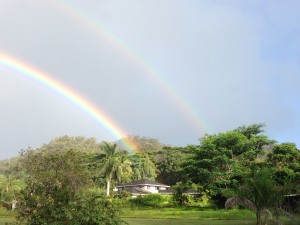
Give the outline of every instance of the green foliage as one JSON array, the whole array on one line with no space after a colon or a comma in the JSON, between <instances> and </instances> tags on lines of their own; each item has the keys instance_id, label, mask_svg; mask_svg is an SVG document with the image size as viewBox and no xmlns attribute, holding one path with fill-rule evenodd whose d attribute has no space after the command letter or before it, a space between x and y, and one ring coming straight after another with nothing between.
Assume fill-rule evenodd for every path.
<instances>
[{"instance_id":1,"label":"green foliage","mask_svg":"<svg viewBox=\"0 0 300 225\"><path fill-rule=\"evenodd\" d=\"M171 185L175 184L183 179L183 175L182 171L183 167L183 163L190 154L191 154L187 148L175 147L163 147L160 151L152 152L150 156L156 166L158 171L158 175L157 180L165 184Z\"/></svg>"},{"instance_id":2,"label":"green foliage","mask_svg":"<svg viewBox=\"0 0 300 225\"><path fill-rule=\"evenodd\" d=\"M13 174L9 173L4 175L2 174L0 174L0 201L2 205L3 206L7 209L12 210L16 207L17 199L19 198L20 192L24 186L25 185L23 181L19 179L16 178Z\"/></svg>"},{"instance_id":3,"label":"green foliage","mask_svg":"<svg viewBox=\"0 0 300 225\"><path fill-rule=\"evenodd\" d=\"M20 173L18 166L18 160L16 159L12 159L10 160L6 160L1 162L0 169L0 205L9 210L13 210L16 206L17 200L19 197L20 192L22 188L23 188L25 184L23 180L22 179L22 173Z\"/></svg>"},{"instance_id":4,"label":"green foliage","mask_svg":"<svg viewBox=\"0 0 300 225\"><path fill-rule=\"evenodd\" d=\"M195 204L195 206L204 207L210 208L214 207L214 203L212 202L211 198L208 194L204 193L203 195L197 198L196 199L194 206Z\"/></svg>"},{"instance_id":5,"label":"green foliage","mask_svg":"<svg viewBox=\"0 0 300 225\"><path fill-rule=\"evenodd\" d=\"M278 184L283 185L286 183L290 183L291 182L295 184L295 185L300 184L300 151L296 149L296 145L293 143L283 143L274 146L273 149L272 153L268 154L267 159L267 165L274 168L276 172L275 173L275 180L276 180ZM294 190L295 192L298 190Z\"/></svg>"},{"instance_id":6,"label":"green foliage","mask_svg":"<svg viewBox=\"0 0 300 225\"><path fill-rule=\"evenodd\" d=\"M189 194L186 192L194 190L193 191L197 189L196 185L195 185L190 182L179 182L175 184L177 185L173 185L172 188L174 192L172 196L172 201L175 206L194 206L207 207L211 207L215 204L211 201L211 197L209 196L205 193L201 195L200 194L194 195Z\"/></svg>"},{"instance_id":7,"label":"green foliage","mask_svg":"<svg viewBox=\"0 0 300 225\"><path fill-rule=\"evenodd\" d=\"M134 206L138 206L155 207L161 207L168 204L169 203L171 198L168 196L164 196L160 194L151 194L143 196L138 196L135 198L130 199L131 204Z\"/></svg>"},{"instance_id":8,"label":"green foliage","mask_svg":"<svg viewBox=\"0 0 300 225\"><path fill-rule=\"evenodd\" d=\"M263 135L263 124L253 124L249 126L242 126L230 131L205 136L200 139L200 144L184 147L163 147L158 140L144 137L134 136L127 137L127 140L136 146L140 153L130 155L126 152L119 149L117 144L104 142L100 144L96 142L96 138L73 137L65 136L57 138L35 151L30 149L22 153L21 162L16 158L11 165L9 161L0 162L0 200L10 206L14 199L20 204L18 211L21 219L27 220L29 224L117 224L121 222L117 210L119 206L114 200L105 198L95 187L107 188L107 196L115 183L128 183L129 181L142 179L157 180L163 183L173 185L180 182L173 187L175 191L174 196L149 195L130 200L134 205L152 207L162 207L174 202L178 205L209 207L214 205L223 207L226 199L237 194L233 191L239 190L238 199L247 199L255 204L254 209L281 207L283 193L287 193L291 183L293 194L300 194L300 152L294 143L273 144L276 142ZM196 189L202 193L199 198L183 193L192 186L186 181L190 181L197 185ZM131 195L125 191L117 201L129 203L126 199ZM263 152L267 147L269 152Z\"/></svg>"},{"instance_id":9,"label":"green foliage","mask_svg":"<svg viewBox=\"0 0 300 225\"><path fill-rule=\"evenodd\" d=\"M101 144L97 143L97 142L96 138L88 138L81 136L69 136L65 135L65 136L58 137L54 139L49 143L42 146L42 148L54 149L58 149L71 150L89 153L94 152L99 152L101 149Z\"/></svg>"},{"instance_id":10,"label":"green foliage","mask_svg":"<svg viewBox=\"0 0 300 225\"><path fill-rule=\"evenodd\" d=\"M174 191L172 198L173 196L173 202L176 204L174 205L185 206L191 205L191 199L189 195L183 193L186 191L190 188L191 188L191 183L183 182L179 182L175 184L177 185L173 185L172 188Z\"/></svg>"},{"instance_id":11,"label":"green foliage","mask_svg":"<svg viewBox=\"0 0 300 225\"><path fill-rule=\"evenodd\" d=\"M88 225L117 225L125 223L120 217L122 211L120 210L121 206L115 201L111 199L107 199L104 195L100 190L94 189L96 190L88 190L81 193L77 199L77 201L72 203L74 211L72 213L72 224L77 225L83 225L81 224Z\"/></svg>"},{"instance_id":12,"label":"green foliage","mask_svg":"<svg viewBox=\"0 0 300 225\"><path fill-rule=\"evenodd\" d=\"M226 208L231 207L235 205L242 205L246 207L255 211L257 220L257 225L262 224L263 219L267 220L266 219L271 216L271 212L268 210L273 209L278 214L281 208L285 195L289 194L290 186L278 186L274 179L273 180L274 175L273 171L269 168L257 168L252 171L250 177L246 178L244 184L239 188L237 192L238 198L230 198L226 203ZM262 217L265 216L265 218Z\"/></svg>"},{"instance_id":13,"label":"green foliage","mask_svg":"<svg viewBox=\"0 0 300 225\"><path fill-rule=\"evenodd\" d=\"M288 194L288 189L286 189L281 186L277 185L274 179L273 180L274 175L273 171L269 168L258 169L253 171L250 177L246 179L244 185L240 188L239 193L240 196L250 200L255 204L255 206L259 211L266 208L279 207L283 200L285 194Z\"/></svg>"},{"instance_id":14,"label":"green foliage","mask_svg":"<svg viewBox=\"0 0 300 225\"><path fill-rule=\"evenodd\" d=\"M73 150L77 152L87 152L85 153L99 152L101 147L101 144L97 143L97 139L92 137L91 138L87 138L82 136L69 136L65 135L60 137L55 138L49 142L49 143L42 146L42 148L61 149L69 150Z\"/></svg>"},{"instance_id":15,"label":"green foliage","mask_svg":"<svg viewBox=\"0 0 300 225\"><path fill-rule=\"evenodd\" d=\"M19 215L18 218L26 224L31 225L55 224L59 225L66 224L86 224L90 225L105 224L120 224L121 222L117 208L114 203L105 198L98 190L91 190L92 182L88 179L87 172L82 164L80 159L81 153L70 150L53 150L45 147L39 150L29 150L22 153L22 164L26 174L26 186L22 193L20 201L20 205L17 209Z\"/></svg>"},{"instance_id":16,"label":"green foliage","mask_svg":"<svg viewBox=\"0 0 300 225\"><path fill-rule=\"evenodd\" d=\"M131 156L130 159L132 163L133 172L132 176L132 180L136 180L145 179L152 180L154 181L157 176L156 172L157 172L155 164L153 163L147 153L138 153L136 154Z\"/></svg>"},{"instance_id":17,"label":"green foliage","mask_svg":"<svg viewBox=\"0 0 300 225\"><path fill-rule=\"evenodd\" d=\"M189 146L189 148L193 153L193 154L184 165L184 171L192 182L198 184L202 192L209 193L210 196L220 196L220 199L229 195L232 193L232 189L239 185L245 175L249 172L249 168L256 164L257 156L263 153L263 146L274 143L274 141L269 140L267 136L261 135L263 124L254 124L247 127L245 126L240 127L232 131L229 131L215 135L207 135L202 138L199 146Z\"/></svg>"},{"instance_id":18,"label":"green foliage","mask_svg":"<svg viewBox=\"0 0 300 225\"><path fill-rule=\"evenodd\" d=\"M122 150L129 151L123 143L126 142L126 143L130 143L131 146L134 146L134 151L137 152L152 152L161 149L162 145L157 139L147 137L143 137L136 135L129 135L129 136L122 138L119 142L118 140L118 145Z\"/></svg>"},{"instance_id":19,"label":"green foliage","mask_svg":"<svg viewBox=\"0 0 300 225\"><path fill-rule=\"evenodd\" d=\"M131 197L132 196L131 192L125 191L127 190L123 190L119 192L119 197L122 199L127 199Z\"/></svg>"},{"instance_id":20,"label":"green foliage","mask_svg":"<svg viewBox=\"0 0 300 225\"><path fill-rule=\"evenodd\" d=\"M127 173L131 173L131 169L129 160L127 160L128 156L128 154L124 151L119 151L117 148L117 144L113 143L104 142L102 146L102 149L104 153L96 157L96 159L100 165L100 168L104 175L106 179L106 195L108 196L110 195L111 183L112 180L115 179L119 182L123 181L122 180L122 176Z\"/></svg>"},{"instance_id":21,"label":"green foliage","mask_svg":"<svg viewBox=\"0 0 300 225\"><path fill-rule=\"evenodd\" d=\"M70 204L75 200L76 194L87 182L85 178L85 172L80 164L78 155L72 150L63 151L57 150L53 150L46 148L37 151L29 150L23 153L22 158L23 167L27 175L26 180L26 187L22 192L22 199L20 199L21 204L18 209L20 219L26 219L29 224L44 224L50 221L54 223L70 219L71 215Z\"/></svg>"}]
</instances>

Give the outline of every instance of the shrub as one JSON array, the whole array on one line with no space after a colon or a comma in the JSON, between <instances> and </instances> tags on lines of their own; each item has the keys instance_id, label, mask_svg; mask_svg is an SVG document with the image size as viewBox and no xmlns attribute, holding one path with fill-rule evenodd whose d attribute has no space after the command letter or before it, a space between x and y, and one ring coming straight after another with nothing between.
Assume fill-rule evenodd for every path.
<instances>
[{"instance_id":1,"label":"shrub","mask_svg":"<svg viewBox=\"0 0 300 225\"><path fill-rule=\"evenodd\" d=\"M160 194L148 194L150 195L140 196L135 197L137 198L130 199L131 204L135 206L140 206L157 207L161 207L170 203L170 197L168 196L164 196Z\"/></svg>"},{"instance_id":2,"label":"shrub","mask_svg":"<svg viewBox=\"0 0 300 225\"><path fill-rule=\"evenodd\" d=\"M209 194L204 194L201 196L195 196L193 197L193 201L192 206L207 207L215 207L215 205L211 199L211 197L207 195Z\"/></svg>"},{"instance_id":3,"label":"shrub","mask_svg":"<svg viewBox=\"0 0 300 225\"><path fill-rule=\"evenodd\" d=\"M121 212L120 208L121 208L117 201L112 200L114 199L109 199L104 196L104 194L96 190L90 190L82 193L78 201L73 203L73 207L72 218L69 224L76 225L83 225L81 224L88 225L116 225L125 223L120 216Z\"/></svg>"},{"instance_id":4,"label":"shrub","mask_svg":"<svg viewBox=\"0 0 300 225\"><path fill-rule=\"evenodd\" d=\"M126 199L132 196L131 192L129 192L127 191L123 190L119 193L119 197L122 199Z\"/></svg>"},{"instance_id":5,"label":"shrub","mask_svg":"<svg viewBox=\"0 0 300 225\"><path fill-rule=\"evenodd\" d=\"M24 168L27 175L25 180L27 185L21 193L20 204L17 209L18 215L18 219L28 225L44 225L48 224L55 225L117 225L123 223L120 217L120 207L111 199L106 198L100 189L89 189L86 171L81 163L78 153L72 150L64 151L43 149L38 151L29 151L23 154L23 158Z\"/></svg>"}]
</instances>

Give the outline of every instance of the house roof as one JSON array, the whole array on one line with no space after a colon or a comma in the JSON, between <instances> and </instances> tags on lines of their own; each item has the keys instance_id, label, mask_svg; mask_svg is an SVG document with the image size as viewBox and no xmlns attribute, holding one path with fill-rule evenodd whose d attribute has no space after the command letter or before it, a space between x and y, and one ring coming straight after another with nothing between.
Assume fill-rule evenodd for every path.
<instances>
[{"instance_id":1,"label":"house roof","mask_svg":"<svg viewBox=\"0 0 300 225\"><path fill-rule=\"evenodd\" d=\"M134 186L143 185L159 186L162 187L169 187L171 186L166 185L153 181L145 179L141 179L143 180L133 181L134 182L124 184L116 185L116 187Z\"/></svg>"}]
</instances>

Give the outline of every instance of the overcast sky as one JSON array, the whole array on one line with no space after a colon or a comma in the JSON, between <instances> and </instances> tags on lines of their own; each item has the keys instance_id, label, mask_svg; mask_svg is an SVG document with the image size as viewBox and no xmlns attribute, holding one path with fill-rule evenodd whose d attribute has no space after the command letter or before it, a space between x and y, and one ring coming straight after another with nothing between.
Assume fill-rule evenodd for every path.
<instances>
[{"instance_id":1,"label":"overcast sky","mask_svg":"<svg viewBox=\"0 0 300 225\"><path fill-rule=\"evenodd\" d=\"M266 135L280 142L295 142L299 148L300 142L300 0L271 0L267 1L259 0L246 1L242 0L177 0L84 0L0 0L0 54L7 54L57 79L94 103L101 110L105 112L124 130L129 134L156 138L165 144L184 146L188 144L196 144L203 133L216 133L255 123L266 123ZM36 148L56 137L64 135L94 137L100 140L113 141L117 139L104 127L74 105L50 89L0 63L0 159L16 156L21 149L25 149L29 146Z\"/></svg>"}]
</instances>

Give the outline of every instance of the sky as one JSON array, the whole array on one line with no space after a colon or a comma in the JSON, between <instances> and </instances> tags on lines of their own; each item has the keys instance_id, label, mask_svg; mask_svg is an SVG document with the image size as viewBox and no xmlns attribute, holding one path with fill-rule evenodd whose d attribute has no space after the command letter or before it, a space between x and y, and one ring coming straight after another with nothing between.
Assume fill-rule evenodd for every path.
<instances>
[{"instance_id":1,"label":"sky","mask_svg":"<svg viewBox=\"0 0 300 225\"><path fill-rule=\"evenodd\" d=\"M222 132L255 123L266 123L265 134L279 142L295 142L300 149L300 0L254 0L250 1L238 0L163 0L87 0L83 1L77 0L0 0L0 55L9 56L72 89L74 93L88 100L100 111L106 114L125 135L138 135L158 139L164 144L179 146L199 143L199 138L206 133L211 134ZM65 135L74 136L96 137L98 141L116 141L119 137L100 121L96 121L90 114L58 92L0 60L0 160L17 156L20 150L30 147L37 148L57 137Z\"/></svg>"}]
</instances>

